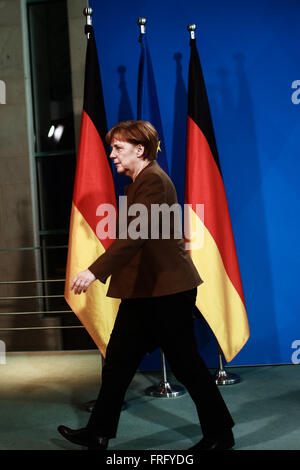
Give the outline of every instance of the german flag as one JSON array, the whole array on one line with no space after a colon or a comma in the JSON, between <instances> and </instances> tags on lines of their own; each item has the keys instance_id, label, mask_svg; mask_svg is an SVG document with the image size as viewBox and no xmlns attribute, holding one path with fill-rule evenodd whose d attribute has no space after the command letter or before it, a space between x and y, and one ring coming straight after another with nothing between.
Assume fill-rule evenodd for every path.
<instances>
[{"instance_id":1,"label":"german flag","mask_svg":"<svg viewBox=\"0 0 300 470\"><path fill-rule=\"evenodd\" d=\"M189 67L188 92L187 142L186 159L185 204L189 204L189 215L187 225L191 233L200 227L196 234L197 239L190 243L190 254L199 273L204 282L198 289L196 305L212 330L227 361L231 361L241 349L249 338L249 329L244 296L232 228L216 143L205 85L195 39L190 40L191 51ZM204 218L196 205L204 204Z\"/></svg>"},{"instance_id":2,"label":"german flag","mask_svg":"<svg viewBox=\"0 0 300 470\"><path fill-rule=\"evenodd\" d=\"M71 308L88 332L104 357L119 305L119 300L106 297L108 282L104 285L97 280L91 284L86 293L75 295L70 289L71 282L75 275L89 267L103 253L114 240L110 238L99 239L97 235L97 225L101 219L97 214L97 209L100 204L111 204L117 211L114 183L106 148L105 137L107 130L106 115L94 32L92 26L86 26L86 31L89 35L87 44L84 89L84 98L78 154L77 161L70 224L68 255L66 273L65 298Z\"/></svg>"}]
</instances>

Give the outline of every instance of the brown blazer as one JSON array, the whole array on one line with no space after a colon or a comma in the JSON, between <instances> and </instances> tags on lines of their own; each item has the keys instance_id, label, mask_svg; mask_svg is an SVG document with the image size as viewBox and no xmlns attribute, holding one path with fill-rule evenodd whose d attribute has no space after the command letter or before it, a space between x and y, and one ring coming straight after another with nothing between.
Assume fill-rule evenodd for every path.
<instances>
[{"instance_id":1,"label":"brown blazer","mask_svg":"<svg viewBox=\"0 0 300 470\"><path fill-rule=\"evenodd\" d=\"M111 274L111 279L107 295L110 297L121 298L154 297L176 293L192 289L203 282L200 277L189 255L185 250L184 240L174 238L174 226L172 222L170 231L171 235L170 239L129 239L121 239L117 237L104 254L99 257L88 269L104 284ZM171 205L178 202L175 188L170 178L160 167L156 161L152 162L140 172L134 181L125 188L128 208L131 204L140 203L146 206L150 215L151 204L165 204ZM135 218L128 216L128 225ZM151 229L151 221L149 217L149 233Z\"/></svg>"}]
</instances>

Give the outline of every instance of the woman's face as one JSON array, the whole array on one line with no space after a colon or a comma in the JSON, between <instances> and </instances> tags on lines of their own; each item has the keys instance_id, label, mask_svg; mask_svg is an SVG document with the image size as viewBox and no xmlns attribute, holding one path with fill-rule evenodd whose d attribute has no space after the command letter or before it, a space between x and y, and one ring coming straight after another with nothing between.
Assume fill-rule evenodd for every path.
<instances>
[{"instance_id":1,"label":"woman's face","mask_svg":"<svg viewBox=\"0 0 300 470\"><path fill-rule=\"evenodd\" d=\"M112 150L110 156L114 163L119 174L124 174L127 176L132 177L135 173L140 163L140 158L143 154L144 148L142 145L135 145L128 142L117 139L113 139L111 143Z\"/></svg>"}]
</instances>

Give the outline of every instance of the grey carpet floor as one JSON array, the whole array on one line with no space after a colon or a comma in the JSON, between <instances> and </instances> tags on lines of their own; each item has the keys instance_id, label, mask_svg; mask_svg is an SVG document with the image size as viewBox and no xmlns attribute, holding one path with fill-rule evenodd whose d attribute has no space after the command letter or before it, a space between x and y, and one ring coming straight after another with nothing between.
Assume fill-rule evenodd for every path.
<instances>
[{"instance_id":1,"label":"grey carpet floor","mask_svg":"<svg viewBox=\"0 0 300 470\"><path fill-rule=\"evenodd\" d=\"M66 441L57 433L56 428L60 423L75 428L85 427L90 414L83 408L86 403L96 398L100 384L101 359L98 353L93 352L60 353L10 354L6 356L6 364L0 364L0 401L1 405L0 450L78 450L78 447ZM295 365L282 365L278 366L241 367L225 369L240 376L240 383L219 388L232 414L235 424L234 431L236 443L235 450L300 450L300 368ZM152 385L158 385L161 379L161 371L153 372L137 372L126 396L126 409L122 411L117 438L110 441L109 450L185 450L200 439L201 434L194 405L187 393L177 398L157 398L146 395L145 390ZM168 379L171 384L176 382L169 372Z\"/></svg>"}]
</instances>

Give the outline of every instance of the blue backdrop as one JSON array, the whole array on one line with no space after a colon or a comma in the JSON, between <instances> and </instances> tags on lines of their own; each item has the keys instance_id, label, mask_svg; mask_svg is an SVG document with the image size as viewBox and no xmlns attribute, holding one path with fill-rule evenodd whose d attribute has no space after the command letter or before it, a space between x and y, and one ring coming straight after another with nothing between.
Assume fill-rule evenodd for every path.
<instances>
[{"instance_id":1,"label":"blue backdrop","mask_svg":"<svg viewBox=\"0 0 300 470\"><path fill-rule=\"evenodd\" d=\"M136 118L138 65L140 52L139 29L136 23L139 16L147 17L146 31L155 75L170 173L178 191L179 201L183 203L187 96L187 80L189 56L189 34L186 28L189 23L196 23L197 44L206 83L229 206L245 295L251 335L247 344L229 365L242 365L292 363L292 343L300 337L300 329L298 320L299 264L299 165L300 105L293 98L292 82L300 78L300 34L299 25L300 3L296 0L279 1L273 0L221 1L142 1L132 0L108 2L90 0L98 50L109 127L121 120ZM209 366L217 366L217 351L214 339L204 324L196 320L196 328L201 352Z\"/></svg>"}]
</instances>

